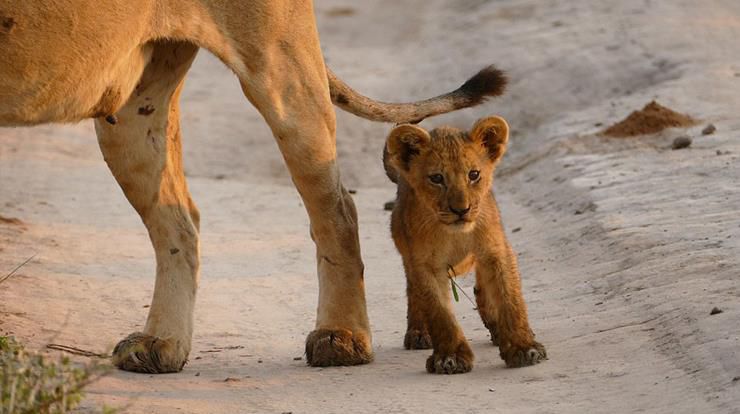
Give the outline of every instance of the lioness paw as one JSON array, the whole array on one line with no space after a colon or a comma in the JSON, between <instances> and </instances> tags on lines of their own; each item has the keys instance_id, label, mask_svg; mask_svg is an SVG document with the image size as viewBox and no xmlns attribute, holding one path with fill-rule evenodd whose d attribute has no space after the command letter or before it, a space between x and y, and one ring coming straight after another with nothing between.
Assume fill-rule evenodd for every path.
<instances>
[{"instance_id":1,"label":"lioness paw","mask_svg":"<svg viewBox=\"0 0 740 414\"><path fill-rule=\"evenodd\" d=\"M404 345L405 349L411 350L424 349L428 349L432 348L432 342L429 333L425 330L413 329L409 329L406 333L404 339Z\"/></svg>"},{"instance_id":2,"label":"lioness paw","mask_svg":"<svg viewBox=\"0 0 740 414\"><path fill-rule=\"evenodd\" d=\"M508 368L515 368L533 365L537 364L547 359L547 355L545 347L541 344L535 341L532 345L523 347L510 347L506 350L500 347L500 353Z\"/></svg>"},{"instance_id":3,"label":"lioness paw","mask_svg":"<svg viewBox=\"0 0 740 414\"><path fill-rule=\"evenodd\" d=\"M472 370L474 357L472 351L467 343L462 343L457 349L455 353L447 354L435 352L426 360L426 369L428 373L445 374L455 374L466 373Z\"/></svg>"},{"instance_id":4,"label":"lioness paw","mask_svg":"<svg viewBox=\"0 0 740 414\"><path fill-rule=\"evenodd\" d=\"M308 364L315 367L338 366L344 366L364 364L371 362L373 358L371 343L367 335L360 333L353 333L352 331L344 329L318 329L311 332L307 337L305 350Z\"/></svg>"},{"instance_id":5,"label":"lioness paw","mask_svg":"<svg viewBox=\"0 0 740 414\"><path fill-rule=\"evenodd\" d=\"M123 339L115 346L112 357L112 363L120 369L127 371L152 374L180 372L187 361L188 352L173 339L164 339L136 332Z\"/></svg>"}]
</instances>

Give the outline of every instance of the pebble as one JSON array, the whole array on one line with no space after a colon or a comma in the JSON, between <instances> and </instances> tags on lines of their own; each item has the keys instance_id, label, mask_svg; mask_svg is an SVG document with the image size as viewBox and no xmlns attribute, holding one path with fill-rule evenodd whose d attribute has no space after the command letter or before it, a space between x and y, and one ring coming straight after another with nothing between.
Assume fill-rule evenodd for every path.
<instances>
[{"instance_id":1,"label":"pebble","mask_svg":"<svg viewBox=\"0 0 740 414\"><path fill-rule=\"evenodd\" d=\"M720 308L717 307L713 307L711 311L710 310L710 315L714 315L719 314L723 312Z\"/></svg>"},{"instance_id":2,"label":"pebble","mask_svg":"<svg viewBox=\"0 0 740 414\"><path fill-rule=\"evenodd\" d=\"M685 136L680 136L674 139L671 148L674 150L686 148L690 146L692 142L691 138L687 136L683 135Z\"/></svg>"},{"instance_id":3,"label":"pebble","mask_svg":"<svg viewBox=\"0 0 740 414\"><path fill-rule=\"evenodd\" d=\"M716 127L712 124L709 124L701 131L702 135L709 135L713 134L716 130Z\"/></svg>"}]
</instances>

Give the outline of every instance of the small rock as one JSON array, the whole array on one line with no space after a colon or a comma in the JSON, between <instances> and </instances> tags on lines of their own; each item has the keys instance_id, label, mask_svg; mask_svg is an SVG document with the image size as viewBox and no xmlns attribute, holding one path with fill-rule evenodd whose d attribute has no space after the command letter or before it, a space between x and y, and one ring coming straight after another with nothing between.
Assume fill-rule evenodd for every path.
<instances>
[{"instance_id":1,"label":"small rock","mask_svg":"<svg viewBox=\"0 0 740 414\"><path fill-rule=\"evenodd\" d=\"M711 311L710 310L710 315L714 315L719 314L723 312L724 311L717 307L713 307Z\"/></svg>"},{"instance_id":2,"label":"small rock","mask_svg":"<svg viewBox=\"0 0 740 414\"><path fill-rule=\"evenodd\" d=\"M197 377L200 376L200 372L198 372L194 375Z\"/></svg>"},{"instance_id":3,"label":"small rock","mask_svg":"<svg viewBox=\"0 0 740 414\"><path fill-rule=\"evenodd\" d=\"M302 357L300 356L296 357L293 358L294 361L298 361L302 360Z\"/></svg>"},{"instance_id":4,"label":"small rock","mask_svg":"<svg viewBox=\"0 0 740 414\"><path fill-rule=\"evenodd\" d=\"M692 142L691 138L687 136L680 136L676 138L673 141L671 148L675 150L686 148L690 146Z\"/></svg>"},{"instance_id":5,"label":"small rock","mask_svg":"<svg viewBox=\"0 0 740 414\"><path fill-rule=\"evenodd\" d=\"M356 11L354 8L350 7L343 7L339 6L333 8L326 11L326 14L331 17L343 17L355 15Z\"/></svg>"},{"instance_id":6,"label":"small rock","mask_svg":"<svg viewBox=\"0 0 740 414\"><path fill-rule=\"evenodd\" d=\"M223 382L239 382L240 380L240 379L232 377L228 377L224 379Z\"/></svg>"},{"instance_id":7,"label":"small rock","mask_svg":"<svg viewBox=\"0 0 740 414\"><path fill-rule=\"evenodd\" d=\"M517 227L513 229L512 232L512 233L516 233L520 231L521 231L521 227Z\"/></svg>"},{"instance_id":8,"label":"small rock","mask_svg":"<svg viewBox=\"0 0 740 414\"><path fill-rule=\"evenodd\" d=\"M712 124L709 124L701 131L702 135L709 135L713 134L716 130L716 127Z\"/></svg>"},{"instance_id":9,"label":"small rock","mask_svg":"<svg viewBox=\"0 0 740 414\"><path fill-rule=\"evenodd\" d=\"M353 189L348 189L348 193L351 194L356 194L357 192L357 190Z\"/></svg>"},{"instance_id":10,"label":"small rock","mask_svg":"<svg viewBox=\"0 0 740 414\"><path fill-rule=\"evenodd\" d=\"M491 392L495 392L495 389L493 388L489 388L488 391Z\"/></svg>"},{"instance_id":11,"label":"small rock","mask_svg":"<svg viewBox=\"0 0 740 414\"><path fill-rule=\"evenodd\" d=\"M384 210L387 211L391 211L394 209L395 205L395 201L389 201L384 204Z\"/></svg>"},{"instance_id":12,"label":"small rock","mask_svg":"<svg viewBox=\"0 0 740 414\"><path fill-rule=\"evenodd\" d=\"M723 155L723 152L720 150L716 150L716 155L719 156Z\"/></svg>"},{"instance_id":13,"label":"small rock","mask_svg":"<svg viewBox=\"0 0 740 414\"><path fill-rule=\"evenodd\" d=\"M736 376L732 378L732 382L736 382L740 381L740 376Z\"/></svg>"}]
</instances>

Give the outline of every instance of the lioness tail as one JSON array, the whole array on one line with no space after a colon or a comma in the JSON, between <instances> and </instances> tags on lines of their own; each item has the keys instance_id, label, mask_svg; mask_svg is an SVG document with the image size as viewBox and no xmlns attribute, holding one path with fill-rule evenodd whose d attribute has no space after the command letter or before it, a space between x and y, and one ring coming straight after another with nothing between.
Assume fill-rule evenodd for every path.
<instances>
[{"instance_id":1,"label":"lioness tail","mask_svg":"<svg viewBox=\"0 0 740 414\"><path fill-rule=\"evenodd\" d=\"M454 91L432 98L420 101L408 103L388 103L376 101L357 92L350 87L327 68L328 77L332 102L342 109L360 117L374 121L394 123L417 123L428 117L478 105L488 98L501 95L504 91L507 81L505 74L492 65L483 69Z\"/></svg>"}]
</instances>

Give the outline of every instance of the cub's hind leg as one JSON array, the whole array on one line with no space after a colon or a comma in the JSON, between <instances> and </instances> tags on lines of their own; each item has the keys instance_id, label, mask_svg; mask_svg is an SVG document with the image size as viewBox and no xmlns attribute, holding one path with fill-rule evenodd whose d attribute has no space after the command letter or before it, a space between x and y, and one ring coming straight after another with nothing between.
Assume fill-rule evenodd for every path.
<instances>
[{"instance_id":1,"label":"cub's hind leg","mask_svg":"<svg viewBox=\"0 0 740 414\"><path fill-rule=\"evenodd\" d=\"M484 325L489 331L491 343L496 346L499 346L498 330L496 326L497 316L495 304L490 303L491 298L487 295L483 293L483 289L477 282L474 288L474 290L477 308Z\"/></svg>"},{"instance_id":2,"label":"cub's hind leg","mask_svg":"<svg viewBox=\"0 0 740 414\"><path fill-rule=\"evenodd\" d=\"M198 237L199 215L187 189L182 164L178 101L184 78L197 52L197 47L186 43L164 42L155 45L151 60L145 70L136 89L125 106L108 121L98 118L95 123L99 144L105 160L124 193L145 224L155 251L157 265L154 293L146 324L142 332L132 333L114 348L113 363L120 368L129 371L152 373L178 372L183 368L190 351L193 326L193 311L199 271L199 244Z\"/></svg>"},{"instance_id":3,"label":"cub's hind leg","mask_svg":"<svg viewBox=\"0 0 740 414\"><path fill-rule=\"evenodd\" d=\"M404 339L404 347L411 350L420 349L428 349L432 348L432 341L430 336L424 311L423 301L424 299L419 289L415 288L412 281L407 280L407 330Z\"/></svg>"}]
</instances>

